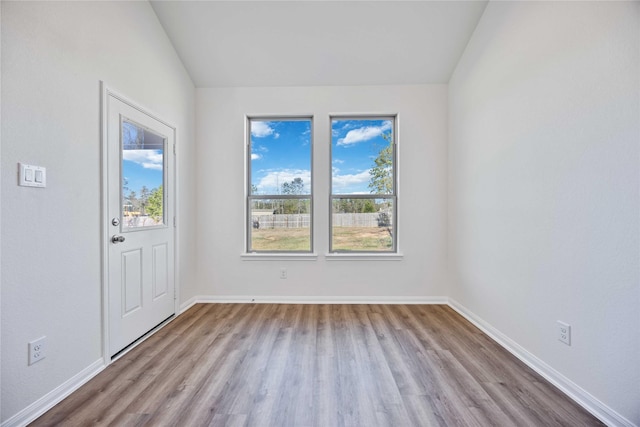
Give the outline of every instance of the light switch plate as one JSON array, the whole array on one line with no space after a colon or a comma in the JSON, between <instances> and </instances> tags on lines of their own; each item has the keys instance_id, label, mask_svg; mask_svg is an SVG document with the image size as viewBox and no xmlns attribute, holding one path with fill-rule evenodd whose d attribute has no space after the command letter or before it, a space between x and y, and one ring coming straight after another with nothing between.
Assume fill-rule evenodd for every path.
<instances>
[{"instance_id":1,"label":"light switch plate","mask_svg":"<svg viewBox=\"0 0 640 427\"><path fill-rule=\"evenodd\" d=\"M24 164L25 163L19 163L19 186L38 187L46 187L46 168L44 167Z\"/></svg>"}]
</instances>

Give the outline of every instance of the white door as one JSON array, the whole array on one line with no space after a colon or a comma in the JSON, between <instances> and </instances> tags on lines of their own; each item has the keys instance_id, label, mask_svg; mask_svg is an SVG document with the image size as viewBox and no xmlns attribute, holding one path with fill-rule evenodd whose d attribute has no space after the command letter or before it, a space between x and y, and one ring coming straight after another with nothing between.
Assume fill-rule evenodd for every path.
<instances>
[{"instance_id":1,"label":"white door","mask_svg":"<svg viewBox=\"0 0 640 427\"><path fill-rule=\"evenodd\" d=\"M173 163L175 130L137 108L119 99L112 94L107 94L106 156L108 253L108 280L109 356L112 357L175 313L174 244L174 190Z\"/></svg>"}]
</instances>

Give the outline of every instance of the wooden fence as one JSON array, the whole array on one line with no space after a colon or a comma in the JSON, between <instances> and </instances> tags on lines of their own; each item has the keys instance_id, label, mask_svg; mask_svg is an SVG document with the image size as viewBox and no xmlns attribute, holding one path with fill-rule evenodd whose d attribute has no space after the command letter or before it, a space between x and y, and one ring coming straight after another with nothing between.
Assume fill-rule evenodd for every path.
<instances>
[{"instance_id":1,"label":"wooden fence","mask_svg":"<svg viewBox=\"0 0 640 427\"><path fill-rule=\"evenodd\" d=\"M252 216L253 227L257 229L290 228L306 228L310 227L310 214L273 214L271 215L258 215ZM380 212L374 213L343 213L333 214L333 227L372 227L391 226L390 216Z\"/></svg>"},{"instance_id":2,"label":"wooden fence","mask_svg":"<svg viewBox=\"0 0 640 427\"><path fill-rule=\"evenodd\" d=\"M260 229L289 228L310 228L310 214L273 214L271 215L258 215L252 217L253 228Z\"/></svg>"}]
</instances>

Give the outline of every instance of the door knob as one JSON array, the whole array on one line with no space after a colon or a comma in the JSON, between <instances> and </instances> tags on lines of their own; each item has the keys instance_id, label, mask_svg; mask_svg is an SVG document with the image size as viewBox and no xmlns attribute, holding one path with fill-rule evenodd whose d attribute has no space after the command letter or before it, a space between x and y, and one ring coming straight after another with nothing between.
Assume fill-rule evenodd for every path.
<instances>
[{"instance_id":1,"label":"door knob","mask_svg":"<svg viewBox=\"0 0 640 427\"><path fill-rule=\"evenodd\" d=\"M125 237L124 236L120 236L114 235L111 239L112 243L120 243L125 241Z\"/></svg>"}]
</instances>

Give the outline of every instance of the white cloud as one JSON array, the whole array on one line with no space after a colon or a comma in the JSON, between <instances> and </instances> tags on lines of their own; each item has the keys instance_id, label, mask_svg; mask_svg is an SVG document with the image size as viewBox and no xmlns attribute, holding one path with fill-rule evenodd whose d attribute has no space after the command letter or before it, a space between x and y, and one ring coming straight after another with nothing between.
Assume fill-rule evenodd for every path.
<instances>
[{"instance_id":1,"label":"white cloud","mask_svg":"<svg viewBox=\"0 0 640 427\"><path fill-rule=\"evenodd\" d=\"M163 155L161 150L123 150L123 159L129 161L136 163L142 166L146 169L162 170L163 166Z\"/></svg>"},{"instance_id":2,"label":"white cloud","mask_svg":"<svg viewBox=\"0 0 640 427\"><path fill-rule=\"evenodd\" d=\"M279 134L274 132L276 131L271 126L270 122L256 121L251 121L251 132L252 136L260 138L272 135L276 138L278 138Z\"/></svg>"},{"instance_id":3,"label":"white cloud","mask_svg":"<svg viewBox=\"0 0 640 427\"><path fill-rule=\"evenodd\" d=\"M334 173L332 181L333 183L334 191L341 192L355 188L359 188L358 192L364 192L363 185L368 184L371 177L368 170L363 171L355 174L349 174L337 175L336 172L337 171L334 167Z\"/></svg>"},{"instance_id":4,"label":"white cloud","mask_svg":"<svg viewBox=\"0 0 640 427\"><path fill-rule=\"evenodd\" d=\"M252 153L251 156L251 160L258 160L262 158L262 155L256 153Z\"/></svg>"},{"instance_id":5,"label":"white cloud","mask_svg":"<svg viewBox=\"0 0 640 427\"><path fill-rule=\"evenodd\" d=\"M343 164L344 162L344 160L340 159L333 159L333 163L336 164Z\"/></svg>"},{"instance_id":6,"label":"white cloud","mask_svg":"<svg viewBox=\"0 0 640 427\"><path fill-rule=\"evenodd\" d=\"M284 169L282 170L275 170L267 171L267 174L259 180L257 187L260 194L279 194L283 183L292 181L296 178L301 178L303 181L305 190L310 191L311 173L309 170L304 170Z\"/></svg>"},{"instance_id":7,"label":"white cloud","mask_svg":"<svg viewBox=\"0 0 640 427\"><path fill-rule=\"evenodd\" d=\"M336 126L340 123L333 124L332 122L332 136L335 137L339 136L342 133L346 131L355 127L354 122L353 124L351 120L347 120L342 126Z\"/></svg>"},{"instance_id":8,"label":"white cloud","mask_svg":"<svg viewBox=\"0 0 640 427\"><path fill-rule=\"evenodd\" d=\"M363 127L349 131L344 138L339 139L337 143L338 146L346 146L369 140L379 136L384 132L391 129L391 121L386 121L380 126L369 126Z\"/></svg>"}]
</instances>

